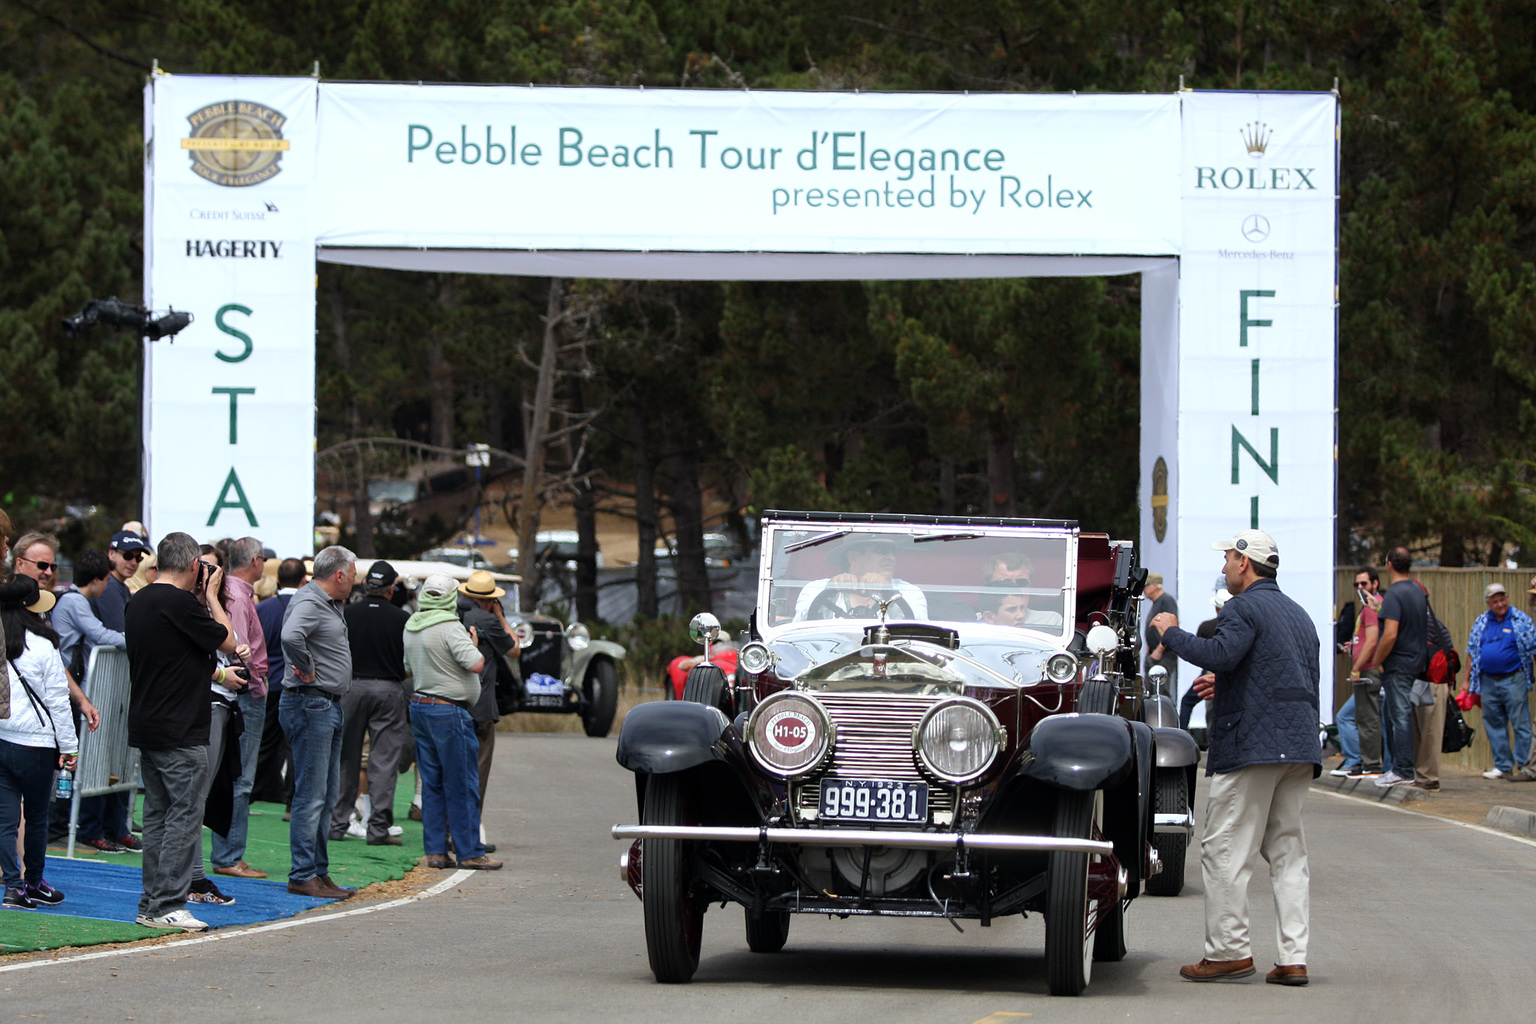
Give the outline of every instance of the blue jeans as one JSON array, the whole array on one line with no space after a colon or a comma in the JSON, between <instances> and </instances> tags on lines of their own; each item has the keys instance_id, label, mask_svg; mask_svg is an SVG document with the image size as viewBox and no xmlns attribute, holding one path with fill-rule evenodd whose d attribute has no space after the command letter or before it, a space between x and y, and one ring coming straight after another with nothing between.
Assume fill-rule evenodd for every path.
<instances>
[{"instance_id":1,"label":"blue jeans","mask_svg":"<svg viewBox=\"0 0 1536 1024\"><path fill-rule=\"evenodd\" d=\"M410 706L411 724L416 743L417 770L422 784L422 813L424 832L424 853L439 857L446 854L448 835L452 835L458 859L472 859L485 855L479 837L478 740L470 713L456 706L427 704L413 701Z\"/></svg>"},{"instance_id":2,"label":"blue jeans","mask_svg":"<svg viewBox=\"0 0 1536 1024\"><path fill-rule=\"evenodd\" d=\"M212 835L211 860L215 868L235 866L243 859L247 842L249 807L266 712L266 698L240 693L237 699L243 722L243 730L240 740L241 774L234 784L231 824L228 836Z\"/></svg>"},{"instance_id":3,"label":"blue jeans","mask_svg":"<svg viewBox=\"0 0 1536 1024\"><path fill-rule=\"evenodd\" d=\"M1506 773L1527 762L1533 741L1529 707L1529 698L1524 671L1518 670L1512 674L1499 676L1483 673L1481 677L1481 700L1482 718L1495 767ZM1512 725L1514 733L1514 748L1512 761L1508 730Z\"/></svg>"},{"instance_id":4,"label":"blue jeans","mask_svg":"<svg viewBox=\"0 0 1536 1024\"><path fill-rule=\"evenodd\" d=\"M1410 780L1415 779L1413 723L1410 695L1416 677L1409 673L1384 671L1382 675L1382 729L1384 745L1383 760L1397 776Z\"/></svg>"},{"instance_id":5,"label":"blue jeans","mask_svg":"<svg viewBox=\"0 0 1536 1024\"><path fill-rule=\"evenodd\" d=\"M48 836L48 816L58 752L53 748L31 747L0 740L0 874L6 888L21 888L23 881L23 865L17 861L17 836L24 814L26 823L24 858L25 882L34 883L42 880Z\"/></svg>"},{"instance_id":6,"label":"blue jeans","mask_svg":"<svg viewBox=\"0 0 1536 1024\"><path fill-rule=\"evenodd\" d=\"M94 839L105 839L119 841L130 834L127 816L131 793L124 791L82 798L80 802L80 811L77 832L77 841L82 842Z\"/></svg>"},{"instance_id":7,"label":"blue jeans","mask_svg":"<svg viewBox=\"0 0 1536 1024\"><path fill-rule=\"evenodd\" d=\"M1338 730L1338 737L1343 760L1342 768L1356 768L1361 766L1358 728L1357 730L1355 718L1355 698L1353 694L1338 711L1335 720Z\"/></svg>"},{"instance_id":8,"label":"blue jeans","mask_svg":"<svg viewBox=\"0 0 1536 1024\"><path fill-rule=\"evenodd\" d=\"M323 696L285 689L279 701L279 721L291 747L295 770L294 793L290 823L291 868L288 881L298 884L328 874L328 841L331 809L337 800L340 787L340 758L343 730L343 714L339 702Z\"/></svg>"}]
</instances>

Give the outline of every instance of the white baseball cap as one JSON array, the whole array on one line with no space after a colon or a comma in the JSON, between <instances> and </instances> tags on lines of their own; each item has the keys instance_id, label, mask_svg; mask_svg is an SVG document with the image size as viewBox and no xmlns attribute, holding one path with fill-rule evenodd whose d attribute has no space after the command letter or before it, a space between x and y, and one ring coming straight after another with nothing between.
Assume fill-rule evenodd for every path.
<instances>
[{"instance_id":1,"label":"white baseball cap","mask_svg":"<svg viewBox=\"0 0 1536 1024\"><path fill-rule=\"evenodd\" d=\"M1280 562L1277 545L1271 536L1261 530L1249 529L1240 532L1229 540L1213 543L1212 548L1218 551L1235 551L1250 558L1250 560L1278 568Z\"/></svg>"}]
</instances>

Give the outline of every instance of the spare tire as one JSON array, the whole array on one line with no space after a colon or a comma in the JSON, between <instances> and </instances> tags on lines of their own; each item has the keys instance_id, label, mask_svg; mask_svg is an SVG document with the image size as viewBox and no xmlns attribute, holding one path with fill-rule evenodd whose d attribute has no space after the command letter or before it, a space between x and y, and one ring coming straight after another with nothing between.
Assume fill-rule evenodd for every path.
<instances>
[{"instance_id":1,"label":"spare tire","mask_svg":"<svg viewBox=\"0 0 1536 1024\"><path fill-rule=\"evenodd\" d=\"M727 687L724 672L716 665L703 663L690 670L683 691L683 699L718 708L729 718L735 717L732 699Z\"/></svg>"}]
</instances>

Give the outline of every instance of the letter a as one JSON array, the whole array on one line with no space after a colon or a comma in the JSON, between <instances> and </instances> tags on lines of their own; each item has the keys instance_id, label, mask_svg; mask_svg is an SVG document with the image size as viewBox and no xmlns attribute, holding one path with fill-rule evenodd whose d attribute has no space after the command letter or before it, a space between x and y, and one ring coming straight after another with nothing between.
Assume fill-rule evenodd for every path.
<instances>
[{"instance_id":1,"label":"letter a","mask_svg":"<svg viewBox=\"0 0 1536 1024\"><path fill-rule=\"evenodd\" d=\"M259 525L234 468L231 468L222 488L221 493L211 513L206 525L210 527L215 525L223 509L238 509L244 512L250 527L257 528ZM230 500L230 491L233 490L236 500Z\"/></svg>"}]
</instances>

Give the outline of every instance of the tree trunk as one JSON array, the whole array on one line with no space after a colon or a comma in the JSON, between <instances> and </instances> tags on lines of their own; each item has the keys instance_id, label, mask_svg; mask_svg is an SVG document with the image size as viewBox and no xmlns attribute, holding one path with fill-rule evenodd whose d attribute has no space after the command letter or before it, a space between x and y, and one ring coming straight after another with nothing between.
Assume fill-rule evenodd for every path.
<instances>
[{"instance_id":1,"label":"tree trunk","mask_svg":"<svg viewBox=\"0 0 1536 1024\"><path fill-rule=\"evenodd\" d=\"M442 342L434 338L427 347L427 362L430 396L430 443L439 447L448 448L453 446L453 425L454 421L452 367L444 358Z\"/></svg>"},{"instance_id":2,"label":"tree trunk","mask_svg":"<svg viewBox=\"0 0 1536 1024\"><path fill-rule=\"evenodd\" d=\"M679 602L684 612L712 611L712 594L705 561L703 539L703 500L697 472L696 451L690 448L667 456L666 468L670 483L671 503L676 539L676 567Z\"/></svg>"},{"instance_id":3,"label":"tree trunk","mask_svg":"<svg viewBox=\"0 0 1536 1024\"><path fill-rule=\"evenodd\" d=\"M656 561L654 551L657 538L657 524L654 489L654 477L646 430L648 410L637 406L630 414L630 440L633 453L633 473L638 549L636 568L637 603L636 618L643 620L655 619L659 612Z\"/></svg>"},{"instance_id":4,"label":"tree trunk","mask_svg":"<svg viewBox=\"0 0 1536 1024\"><path fill-rule=\"evenodd\" d=\"M1016 515L1016 484L1013 440L1012 433L1005 427L994 427L989 431L988 452L988 476L990 491L990 507L987 514L1010 517Z\"/></svg>"},{"instance_id":5,"label":"tree trunk","mask_svg":"<svg viewBox=\"0 0 1536 1024\"><path fill-rule=\"evenodd\" d=\"M585 446L573 445L581 453L572 462L572 473L578 478L574 489L573 508L578 539L575 580L576 617L585 623L598 619L598 601L596 497L591 480L586 476L591 470L591 456ZM579 378L572 381L571 404L578 413L584 408Z\"/></svg>"},{"instance_id":6,"label":"tree trunk","mask_svg":"<svg viewBox=\"0 0 1536 1024\"><path fill-rule=\"evenodd\" d=\"M551 278L549 282L543 340L533 407L525 438L525 468L519 514L519 550L518 569L522 577L519 592L521 611L530 612L536 610L540 587L540 569L537 557L537 538L542 508L541 490L559 350L560 327L563 305L563 279Z\"/></svg>"},{"instance_id":7,"label":"tree trunk","mask_svg":"<svg viewBox=\"0 0 1536 1024\"><path fill-rule=\"evenodd\" d=\"M955 461L953 455L945 454L940 460L939 493L940 509L943 514L950 515L955 514L956 504L956 476Z\"/></svg>"},{"instance_id":8,"label":"tree trunk","mask_svg":"<svg viewBox=\"0 0 1536 1024\"><path fill-rule=\"evenodd\" d=\"M1458 568L1462 566L1465 560L1465 538L1460 532L1452 531L1447 531L1442 534L1442 541L1439 562L1441 567Z\"/></svg>"}]
</instances>

